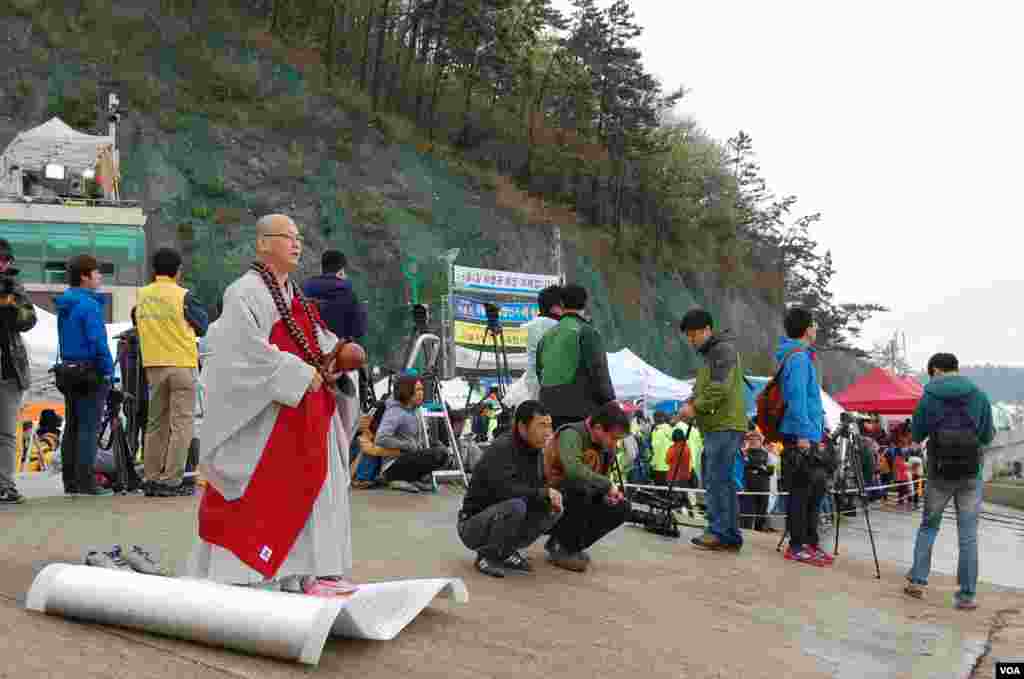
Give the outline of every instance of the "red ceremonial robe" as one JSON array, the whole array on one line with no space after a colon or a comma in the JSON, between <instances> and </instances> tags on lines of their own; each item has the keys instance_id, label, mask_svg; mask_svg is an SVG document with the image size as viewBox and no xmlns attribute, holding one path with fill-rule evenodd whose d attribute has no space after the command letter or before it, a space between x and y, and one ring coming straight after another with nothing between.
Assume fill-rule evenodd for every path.
<instances>
[{"instance_id":1,"label":"red ceremonial robe","mask_svg":"<svg viewBox=\"0 0 1024 679\"><path fill-rule=\"evenodd\" d=\"M203 540L227 549L248 566L268 578L272 578L284 562L307 521L327 476L328 436L336 404L330 389L322 388L312 393L306 393L296 408L281 406L269 439L242 497L228 502L211 484L207 483L198 512L198 533ZM301 351L290 335L283 320L278 320L272 328L269 341L283 351L301 356ZM312 323L297 299L293 299L291 313L312 347L317 345Z\"/></svg>"}]
</instances>

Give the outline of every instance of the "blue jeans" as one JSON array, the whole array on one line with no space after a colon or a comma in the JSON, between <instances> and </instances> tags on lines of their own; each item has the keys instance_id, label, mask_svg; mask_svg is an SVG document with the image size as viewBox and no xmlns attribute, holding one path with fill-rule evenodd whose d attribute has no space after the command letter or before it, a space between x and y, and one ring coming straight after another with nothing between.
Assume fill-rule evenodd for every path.
<instances>
[{"instance_id":1,"label":"blue jeans","mask_svg":"<svg viewBox=\"0 0 1024 679\"><path fill-rule=\"evenodd\" d=\"M960 589L958 595L962 600L975 598L978 573L977 525L982 498L982 482L977 479L950 481L938 478L930 471L925 491L925 503L922 522L917 535L914 548L913 565L907 577L911 582L926 586L930 572L933 547L939 530L944 509L952 497L956 508L959 545L957 576Z\"/></svg>"},{"instance_id":2,"label":"blue jeans","mask_svg":"<svg viewBox=\"0 0 1024 679\"><path fill-rule=\"evenodd\" d=\"M66 420L61 452L63 484L66 492L80 491L87 492L95 488L94 468L97 456L99 427L105 407L110 385L104 382L97 391L87 395L74 395L65 397Z\"/></svg>"},{"instance_id":3,"label":"blue jeans","mask_svg":"<svg viewBox=\"0 0 1024 679\"><path fill-rule=\"evenodd\" d=\"M708 521L708 532L716 537L723 543L741 545L743 541L738 522L739 512L738 487L734 473L736 457L742 443L743 433L736 431L721 431L705 433L702 461L706 494L705 499Z\"/></svg>"}]
</instances>

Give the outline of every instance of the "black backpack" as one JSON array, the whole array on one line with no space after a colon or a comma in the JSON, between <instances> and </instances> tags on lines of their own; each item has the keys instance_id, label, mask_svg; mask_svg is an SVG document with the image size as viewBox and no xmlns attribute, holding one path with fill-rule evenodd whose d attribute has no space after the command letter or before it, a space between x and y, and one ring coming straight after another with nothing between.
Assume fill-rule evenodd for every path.
<instances>
[{"instance_id":1,"label":"black backpack","mask_svg":"<svg viewBox=\"0 0 1024 679\"><path fill-rule=\"evenodd\" d=\"M969 415L966 399L943 400L943 414L935 425L929 439L928 452L934 463L934 470L938 477L947 480L962 480L976 477L981 461L981 448L976 425Z\"/></svg>"}]
</instances>

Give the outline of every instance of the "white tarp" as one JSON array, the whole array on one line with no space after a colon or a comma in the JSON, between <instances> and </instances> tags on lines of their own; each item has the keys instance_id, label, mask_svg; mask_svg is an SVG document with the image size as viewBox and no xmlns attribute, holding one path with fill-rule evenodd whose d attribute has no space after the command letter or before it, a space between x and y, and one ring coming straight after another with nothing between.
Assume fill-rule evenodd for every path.
<instances>
[{"instance_id":1,"label":"white tarp","mask_svg":"<svg viewBox=\"0 0 1024 679\"><path fill-rule=\"evenodd\" d=\"M22 336L29 354L30 363L38 368L48 369L57 361L58 349L57 316L41 308L36 306L37 323L33 328ZM117 341L114 337L132 327L130 322L106 324L106 329L112 357L116 359L117 353Z\"/></svg>"},{"instance_id":2,"label":"white tarp","mask_svg":"<svg viewBox=\"0 0 1024 679\"><path fill-rule=\"evenodd\" d=\"M113 144L113 137L91 135L74 130L59 118L55 116L45 123L17 135L2 153L4 177L13 166L35 171L41 170L49 162L57 163L76 173L95 167L99 152L105 147Z\"/></svg>"}]
</instances>

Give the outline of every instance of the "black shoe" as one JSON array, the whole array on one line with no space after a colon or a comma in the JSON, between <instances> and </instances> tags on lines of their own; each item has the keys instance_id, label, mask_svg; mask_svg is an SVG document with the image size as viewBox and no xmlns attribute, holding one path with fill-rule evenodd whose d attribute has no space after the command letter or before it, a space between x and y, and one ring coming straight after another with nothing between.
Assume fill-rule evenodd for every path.
<instances>
[{"instance_id":1,"label":"black shoe","mask_svg":"<svg viewBox=\"0 0 1024 679\"><path fill-rule=\"evenodd\" d=\"M514 552L502 562L502 567L505 571L517 574L523 574L532 573L533 569L527 558L519 552Z\"/></svg>"},{"instance_id":2,"label":"black shoe","mask_svg":"<svg viewBox=\"0 0 1024 679\"><path fill-rule=\"evenodd\" d=\"M475 564L476 569L482 573L497 578L501 578L505 577L505 573L503 569L491 562L485 557L478 555Z\"/></svg>"}]
</instances>

